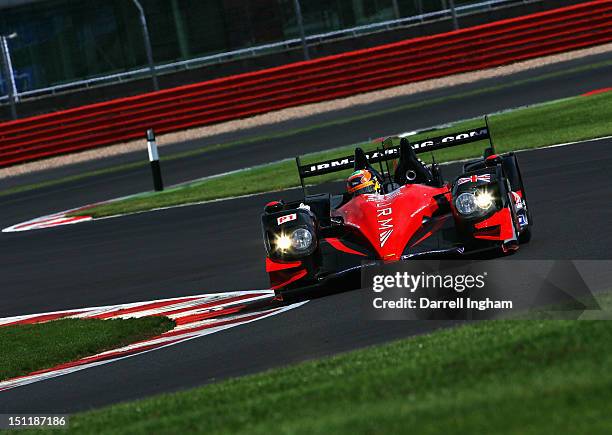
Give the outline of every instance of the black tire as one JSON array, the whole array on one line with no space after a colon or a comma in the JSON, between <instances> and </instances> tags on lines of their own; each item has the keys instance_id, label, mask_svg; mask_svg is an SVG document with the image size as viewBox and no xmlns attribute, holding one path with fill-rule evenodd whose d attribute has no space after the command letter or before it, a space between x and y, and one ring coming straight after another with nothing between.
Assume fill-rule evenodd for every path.
<instances>
[{"instance_id":1,"label":"black tire","mask_svg":"<svg viewBox=\"0 0 612 435\"><path fill-rule=\"evenodd\" d=\"M531 225L528 225L526 229L519 235L519 243L522 244L526 244L530 242L532 236L532 232Z\"/></svg>"}]
</instances>

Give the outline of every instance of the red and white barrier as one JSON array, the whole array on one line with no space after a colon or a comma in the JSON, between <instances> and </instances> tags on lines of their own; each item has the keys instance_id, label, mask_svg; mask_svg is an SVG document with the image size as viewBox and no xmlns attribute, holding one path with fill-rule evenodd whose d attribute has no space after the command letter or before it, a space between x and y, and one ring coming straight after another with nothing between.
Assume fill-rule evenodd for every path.
<instances>
[{"instance_id":1,"label":"red and white barrier","mask_svg":"<svg viewBox=\"0 0 612 435\"><path fill-rule=\"evenodd\" d=\"M487 68L605 43L612 41L612 0L598 0L437 35L415 38L395 43L268 69L81 107L0 124L0 167L144 137L146 129L153 128L159 134L241 118L290 107L338 98L418 81Z\"/></svg>"}]
</instances>

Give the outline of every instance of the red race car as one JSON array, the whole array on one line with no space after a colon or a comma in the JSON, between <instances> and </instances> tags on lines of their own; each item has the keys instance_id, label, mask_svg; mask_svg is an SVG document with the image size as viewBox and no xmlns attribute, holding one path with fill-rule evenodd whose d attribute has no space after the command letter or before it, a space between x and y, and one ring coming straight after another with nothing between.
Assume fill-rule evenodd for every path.
<instances>
[{"instance_id":1,"label":"red race car","mask_svg":"<svg viewBox=\"0 0 612 435\"><path fill-rule=\"evenodd\" d=\"M352 156L305 165L296 159L304 196L302 200L289 203L274 201L267 204L262 215L263 234L266 251L266 269L269 274L271 287L280 295L337 285L343 279L343 286L359 286L360 268L369 263L402 261L418 257L436 257L461 256L495 249L502 255L513 251L530 239L532 222L516 155L512 153L496 155L487 126L411 144L407 138L401 138L399 146L393 146L390 138L384 141L382 149L367 153L357 148ZM442 180L440 167L433 162L429 167L417 158L417 154L482 140L490 141L482 158L464 164L463 173L450 182ZM355 172L349 178L345 193L308 194L303 180L307 178L353 168Z\"/></svg>"}]
</instances>

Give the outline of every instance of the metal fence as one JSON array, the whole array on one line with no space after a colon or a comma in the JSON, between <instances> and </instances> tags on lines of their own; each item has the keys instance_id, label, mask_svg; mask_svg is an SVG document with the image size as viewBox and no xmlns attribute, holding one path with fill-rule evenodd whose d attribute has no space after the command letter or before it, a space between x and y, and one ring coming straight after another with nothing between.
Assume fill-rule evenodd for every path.
<instances>
[{"instance_id":1,"label":"metal fence","mask_svg":"<svg viewBox=\"0 0 612 435\"><path fill-rule=\"evenodd\" d=\"M534 3L542 0L517 0L457 1L457 5L451 0L352 0L350 11L343 0L288 0L221 0L227 16L236 17L237 11L248 12L236 23L225 25L223 45L227 47L246 45L242 48L215 51L213 45L217 44L209 39L210 27L204 32L179 31L179 27L190 26L185 20L189 15L177 10L177 0L165 1L173 8L174 20L159 18L163 11L154 0L141 0L149 26L156 73L162 74L230 60L285 50L302 46L307 57L308 46L335 39L346 38L451 17L459 17L495 7L524 3ZM6 43L13 53L15 67L12 73L13 81L0 80L1 102L8 99L9 83L14 82L15 99L24 99L107 83L127 81L141 78L152 73L150 68L141 66L146 64L144 40L141 33L127 35L124 29L103 20L102 27L93 27L92 31L98 33L98 39L90 34L89 41L96 41L95 56L88 52L87 38L81 41L81 50L71 49L75 42L67 40L67 35L57 37L61 51L54 61L63 63L64 68L58 68L57 77L50 73L51 82L47 87L34 77L37 69L31 64L44 64L46 54L39 59L30 59L30 68L22 52L28 41L36 41L37 36L29 33L18 26L17 32L20 36ZM122 70L91 75L86 78L72 78L77 74L88 75L87 70L64 73L75 59L61 59L69 56L78 57L79 53L83 56L83 63L97 67L100 62L108 64L111 69L121 63L117 45L124 36L123 56L128 59ZM125 25L140 30L136 9L125 15ZM110 1L101 6L97 2L93 16L99 21L101 14L110 13ZM252 6L263 1L278 7L268 11L254 11ZM0 34L7 30L8 15L3 13L0 17ZM105 32L109 26L115 34L106 44L97 44L109 35ZM174 37L160 40L160 36L169 34L168 26L176 28ZM292 35L292 37L265 43L256 42ZM193 52L213 50L213 53L196 56ZM44 5L57 7L61 0L54 0ZM274 30L263 32L272 22L277 23ZM119 10L125 11L128 1L122 1ZM187 57L179 60L163 61L170 57ZM48 19L55 19L50 10L46 10ZM212 5L220 3L212 1L197 3ZM347 23L359 24L348 27L342 27ZM202 46L202 38L210 47ZM199 17L205 12L193 13ZM139 66L131 67L130 62Z\"/></svg>"}]
</instances>

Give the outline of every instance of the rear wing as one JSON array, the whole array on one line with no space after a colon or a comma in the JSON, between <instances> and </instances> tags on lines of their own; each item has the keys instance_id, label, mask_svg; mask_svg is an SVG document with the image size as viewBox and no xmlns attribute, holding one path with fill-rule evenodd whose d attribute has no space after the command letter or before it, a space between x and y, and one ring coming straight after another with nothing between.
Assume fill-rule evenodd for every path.
<instances>
[{"instance_id":1,"label":"rear wing","mask_svg":"<svg viewBox=\"0 0 612 435\"><path fill-rule=\"evenodd\" d=\"M355 156L351 155L330 160L323 161L306 165L301 165L300 157L296 157L296 162L298 167L298 171L301 179L317 176L349 169L354 167L355 160ZM364 153L367 159L370 164L399 158L400 154L400 146L395 146L386 149L367 152Z\"/></svg>"},{"instance_id":2,"label":"rear wing","mask_svg":"<svg viewBox=\"0 0 612 435\"><path fill-rule=\"evenodd\" d=\"M488 139L492 149L493 145L489 132L488 121L485 116L486 126L447 135L432 138L410 144L416 154L433 151ZM301 185L305 189L304 179L311 177L318 176L353 168L356 156L352 155L305 165L302 165L299 155L296 159ZM370 164L396 159L401 157L401 148L404 144L408 144L407 138L402 138L402 145L379 149L365 153L365 156Z\"/></svg>"}]
</instances>

